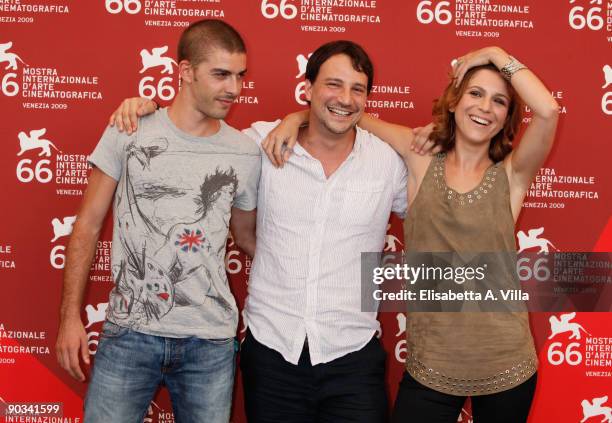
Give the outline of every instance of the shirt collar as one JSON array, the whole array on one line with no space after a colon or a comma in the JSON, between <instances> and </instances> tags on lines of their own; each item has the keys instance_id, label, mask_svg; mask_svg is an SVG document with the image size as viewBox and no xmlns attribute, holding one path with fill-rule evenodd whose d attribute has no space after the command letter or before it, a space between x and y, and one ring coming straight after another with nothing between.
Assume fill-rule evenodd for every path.
<instances>
[{"instance_id":1,"label":"shirt collar","mask_svg":"<svg viewBox=\"0 0 612 423\"><path fill-rule=\"evenodd\" d=\"M365 132L362 128L356 126L356 135L354 144L352 149L347 158L353 157L357 155L361 152L362 148L363 140ZM294 145L293 154L297 156L303 156L312 158L311 154L298 142Z\"/></svg>"}]
</instances>

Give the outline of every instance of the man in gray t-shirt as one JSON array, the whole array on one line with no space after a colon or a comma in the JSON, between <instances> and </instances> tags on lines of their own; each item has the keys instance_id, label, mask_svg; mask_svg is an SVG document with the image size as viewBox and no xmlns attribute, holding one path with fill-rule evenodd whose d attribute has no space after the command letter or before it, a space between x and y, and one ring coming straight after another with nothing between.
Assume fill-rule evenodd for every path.
<instances>
[{"instance_id":1,"label":"man in gray t-shirt","mask_svg":"<svg viewBox=\"0 0 612 423\"><path fill-rule=\"evenodd\" d=\"M112 270L115 286L110 295L107 319L115 324L152 335L178 337L195 336L202 338L230 338L235 335L238 318L237 307L229 288L224 264L225 250L231 207L252 211L256 207L260 160L259 148L245 135L222 122L217 133L208 137L197 137L181 131L169 118L166 108L141 119L139 130L131 136L121 134L113 127L108 128L90 158L92 165L119 182L114 200Z\"/></svg>"},{"instance_id":2,"label":"man in gray t-shirt","mask_svg":"<svg viewBox=\"0 0 612 423\"><path fill-rule=\"evenodd\" d=\"M179 42L178 65L182 86L170 107L143 118L136 133L126 135L109 126L89 159L94 166L67 250L57 348L59 364L78 380L85 381L79 360L89 364L87 337L80 315L90 267L107 210L113 201L112 275L115 285L111 293L86 399L84 420L89 423L102 422L141 421L158 386L164 384L168 386L177 422L225 422L229 421L235 364L235 336L238 319L237 307L229 288L224 266L225 246L230 227L236 244L252 256L255 246L255 211L261 163L259 148L243 134L230 127L222 120L239 94L246 69L246 51L241 36L223 21L203 20L194 23L183 33Z\"/></svg>"}]
</instances>

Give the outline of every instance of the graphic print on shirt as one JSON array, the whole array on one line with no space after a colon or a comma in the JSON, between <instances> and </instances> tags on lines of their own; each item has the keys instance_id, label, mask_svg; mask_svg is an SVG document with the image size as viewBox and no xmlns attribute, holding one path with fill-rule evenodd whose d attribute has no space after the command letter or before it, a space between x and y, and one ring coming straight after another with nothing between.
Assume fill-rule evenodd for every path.
<instances>
[{"instance_id":1,"label":"graphic print on shirt","mask_svg":"<svg viewBox=\"0 0 612 423\"><path fill-rule=\"evenodd\" d=\"M156 169L152 169L154 162L163 160L164 155L178 157L196 154L190 151L169 151L166 137L140 141L135 139L126 146L125 174L117 187L115 224L120 228L119 242L123 257L119 265L113 266L113 275L116 283L114 295L108 309L111 316L134 328L146 325L155 320L160 320L175 307L201 306L207 301L229 314L233 308L219 293L210 270L219 272L218 265L210 256L221 252L214 249L207 238L208 230L227 230L228 220L213 224L208 215L214 214L214 206L222 200L230 205L237 190L238 179L232 166L225 170L216 169L211 173L200 171L203 175L198 175L199 186L195 189L182 181L178 171L174 179L160 178ZM173 208L166 207L168 201L177 206ZM202 280L208 285L202 287Z\"/></svg>"}]
</instances>

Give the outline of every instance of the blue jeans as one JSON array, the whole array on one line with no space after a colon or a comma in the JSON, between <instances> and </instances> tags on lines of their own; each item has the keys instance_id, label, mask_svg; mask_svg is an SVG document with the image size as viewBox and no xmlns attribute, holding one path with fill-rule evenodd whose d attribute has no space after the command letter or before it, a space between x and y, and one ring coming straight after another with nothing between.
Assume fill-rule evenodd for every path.
<instances>
[{"instance_id":1,"label":"blue jeans","mask_svg":"<svg viewBox=\"0 0 612 423\"><path fill-rule=\"evenodd\" d=\"M225 423L229 422L235 367L235 338L217 340L193 338L167 338L143 334L106 321L103 327L85 403L84 423L141 423L159 384L166 385L170 394L176 423Z\"/></svg>"}]
</instances>

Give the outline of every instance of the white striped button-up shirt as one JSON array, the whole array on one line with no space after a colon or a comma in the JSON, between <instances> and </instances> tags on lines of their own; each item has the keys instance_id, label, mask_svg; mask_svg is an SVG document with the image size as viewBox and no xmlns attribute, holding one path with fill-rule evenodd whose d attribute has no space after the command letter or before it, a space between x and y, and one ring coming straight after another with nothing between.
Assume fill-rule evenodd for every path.
<instances>
[{"instance_id":1,"label":"white striped button-up shirt","mask_svg":"<svg viewBox=\"0 0 612 423\"><path fill-rule=\"evenodd\" d=\"M372 134L358 128L353 149L345 161L328 179L325 175L322 164L297 143L294 153L282 169L275 169L264 154L259 189L257 216L257 246L250 277L245 309L245 317L252 334L259 342L277 351L290 363L297 364L307 337L311 364L326 363L362 348L380 327L375 312L361 312L361 252L378 252L383 250L387 226L391 211L404 215L407 207L407 171L401 158L386 144ZM277 125L279 121L271 123L258 122L244 132L260 144L270 130Z\"/></svg>"}]
</instances>

